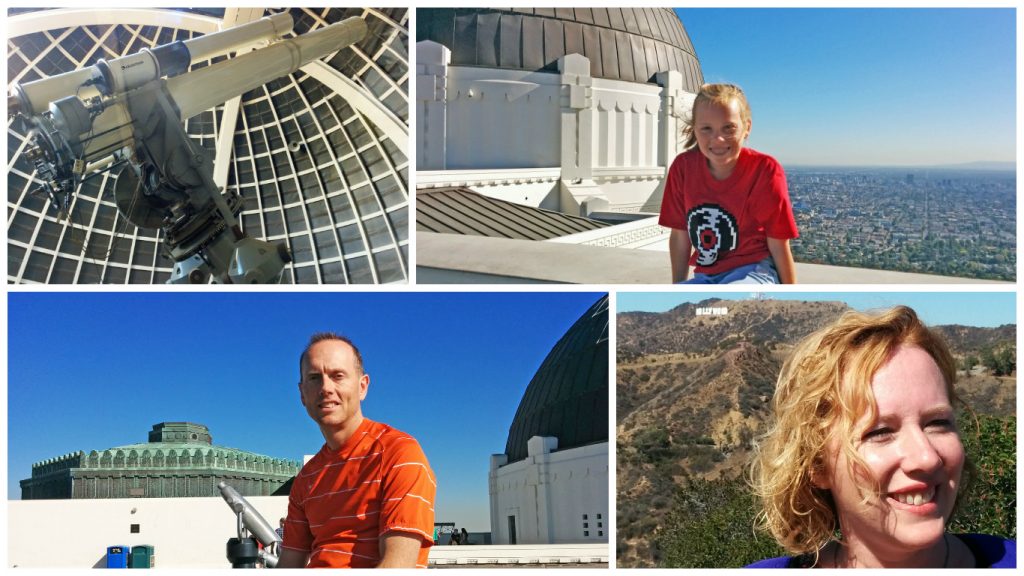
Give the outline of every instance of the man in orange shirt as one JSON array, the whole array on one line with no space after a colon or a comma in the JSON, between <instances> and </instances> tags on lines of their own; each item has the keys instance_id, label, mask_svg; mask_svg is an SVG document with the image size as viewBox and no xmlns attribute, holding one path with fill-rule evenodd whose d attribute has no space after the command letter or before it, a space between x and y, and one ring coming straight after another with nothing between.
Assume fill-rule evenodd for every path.
<instances>
[{"instance_id":1,"label":"man in orange shirt","mask_svg":"<svg viewBox=\"0 0 1024 576\"><path fill-rule=\"evenodd\" d=\"M429 548L432 544L436 482L422 449L414 438L391 427L363 417L360 407L369 387L369 375L364 372L361 354L349 339L332 333L315 334L300 358L300 398L310 417L318 424L325 439L325 445L302 469L296 477L290 493L285 535L278 567L350 567L355 568L426 567Z\"/></svg>"}]
</instances>

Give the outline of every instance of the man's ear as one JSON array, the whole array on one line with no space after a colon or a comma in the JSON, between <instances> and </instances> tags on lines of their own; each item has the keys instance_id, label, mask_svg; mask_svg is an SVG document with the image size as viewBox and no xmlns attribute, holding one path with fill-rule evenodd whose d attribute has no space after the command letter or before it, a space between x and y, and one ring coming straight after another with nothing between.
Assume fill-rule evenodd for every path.
<instances>
[{"instance_id":1,"label":"man's ear","mask_svg":"<svg viewBox=\"0 0 1024 576\"><path fill-rule=\"evenodd\" d=\"M305 404L304 394L303 391L302 382L300 381L297 386L300 394L300 401L304 406Z\"/></svg>"},{"instance_id":2,"label":"man's ear","mask_svg":"<svg viewBox=\"0 0 1024 576\"><path fill-rule=\"evenodd\" d=\"M364 400L367 394L370 381L369 374L363 373L359 380L359 396L360 400Z\"/></svg>"}]
</instances>

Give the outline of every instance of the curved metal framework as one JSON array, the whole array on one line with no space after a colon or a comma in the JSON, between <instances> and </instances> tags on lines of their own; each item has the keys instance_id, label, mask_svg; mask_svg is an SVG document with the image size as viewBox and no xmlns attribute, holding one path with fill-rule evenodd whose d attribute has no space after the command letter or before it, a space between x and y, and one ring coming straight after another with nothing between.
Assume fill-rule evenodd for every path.
<instances>
[{"instance_id":1,"label":"curved metal framework","mask_svg":"<svg viewBox=\"0 0 1024 576\"><path fill-rule=\"evenodd\" d=\"M186 121L186 133L216 156L215 182L236 189L246 201L239 218L247 235L272 241L287 241L294 258L283 274L286 283L387 283L408 281L408 256L408 10L401 8L289 9L295 19L295 36L353 16L363 17L370 31L363 41ZM82 183L66 221L47 209L47 202L31 193L35 186L32 164L22 157L27 143L25 127L8 121L8 283L161 283L170 276L172 261L161 254L159 233L130 226L117 211L112 191L117 177L107 173ZM100 58L108 59L254 20L278 10L240 9L185 11L146 9L82 10L11 11L8 18L8 83L26 82L94 64Z\"/></svg>"}]
</instances>

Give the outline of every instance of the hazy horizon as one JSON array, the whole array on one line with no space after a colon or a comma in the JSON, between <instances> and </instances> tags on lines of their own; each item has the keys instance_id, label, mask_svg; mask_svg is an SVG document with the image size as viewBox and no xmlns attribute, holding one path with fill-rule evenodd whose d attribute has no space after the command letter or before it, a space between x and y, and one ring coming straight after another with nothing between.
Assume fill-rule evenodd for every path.
<instances>
[{"instance_id":1,"label":"hazy horizon","mask_svg":"<svg viewBox=\"0 0 1024 576\"><path fill-rule=\"evenodd\" d=\"M786 164L795 167L809 167L813 168L830 167L873 168L900 169L898 168L954 170L994 172L1016 170L1016 162L977 161L976 162L949 164L808 164L796 162L790 162Z\"/></svg>"}]
</instances>

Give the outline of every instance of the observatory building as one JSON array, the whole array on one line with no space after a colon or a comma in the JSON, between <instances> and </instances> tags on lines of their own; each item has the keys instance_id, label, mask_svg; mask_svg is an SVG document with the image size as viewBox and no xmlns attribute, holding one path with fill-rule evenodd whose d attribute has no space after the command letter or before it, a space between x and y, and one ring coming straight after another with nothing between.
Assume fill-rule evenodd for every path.
<instances>
[{"instance_id":1,"label":"observatory building","mask_svg":"<svg viewBox=\"0 0 1024 576\"><path fill-rule=\"evenodd\" d=\"M204 425L185 422L165 422L154 425L146 444L135 444L87 452L81 451L33 464L31 478L20 481L23 500L48 499L211 497L220 495L217 486L218 482L225 481L245 496L287 495L286 483L298 473L301 463L213 445L208 428Z\"/></svg>"},{"instance_id":2,"label":"observatory building","mask_svg":"<svg viewBox=\"0 0 1024 576\"><path fill-rule=\"evenodd\" d=\"M185 134L212 162L215 189L242 200L237 213L237 234L286 248L292 260L284 266L281 283L403 283L408 281L408 162L405 151L408 139L408 10L404 8L291 8L287 31L261 43L190 64L172 81L245 56L252 48L269 50L278 42L297 40L353 17L366 23L363 38L183 121ZM77 183L66 207L58 210L40 189L44 182L32 144L32 128L19 116L8 121L8 283L163 283L172 277L175 261L167 256L168 234L155 227L136 227L140 218L126 219L117 201L118 170L99 171ZM10 9L8 16L8 85L15 97L19 86L142 52L176 42L193 40L283 14L280 10L260 9Z\"/></svg>"},{"instance_id":3,"label":"observatory building","mask_svg":"<svg viewBox=\"0 0 1024 576\"><path fill-rule=\"evenodd\" d=\"M510 427L505 452L491 456L489 479L492 542L496 544L534 544L607 543L609 539L608 473L609 469L608 338L608 299L606 295L582 315L552 349L529 384Z\"/></svg>"},{"instance_id":4,"label":"observatory building","mask_svg":"<svg viewBox=\"0 0 1024 576\"><path fill-rule=\"evenodd\" d=\"M418 279L423 282L499 281L503 278L530 279L505 267L523 264L494 254L518 253L524 259L546 257L535 244L568 244L610 248L665 247L668 232L656 224L667 167L682 149L681 128L703 77L696 54L680 19L669 8L465 9L418 9L417 14L417 92L416 113ZM602 284L611 280L599 277L588 279ZM568 281L560 277L532 279ZM473 268L478 256L483 268Z\"/></svg>"}]
</instances>

